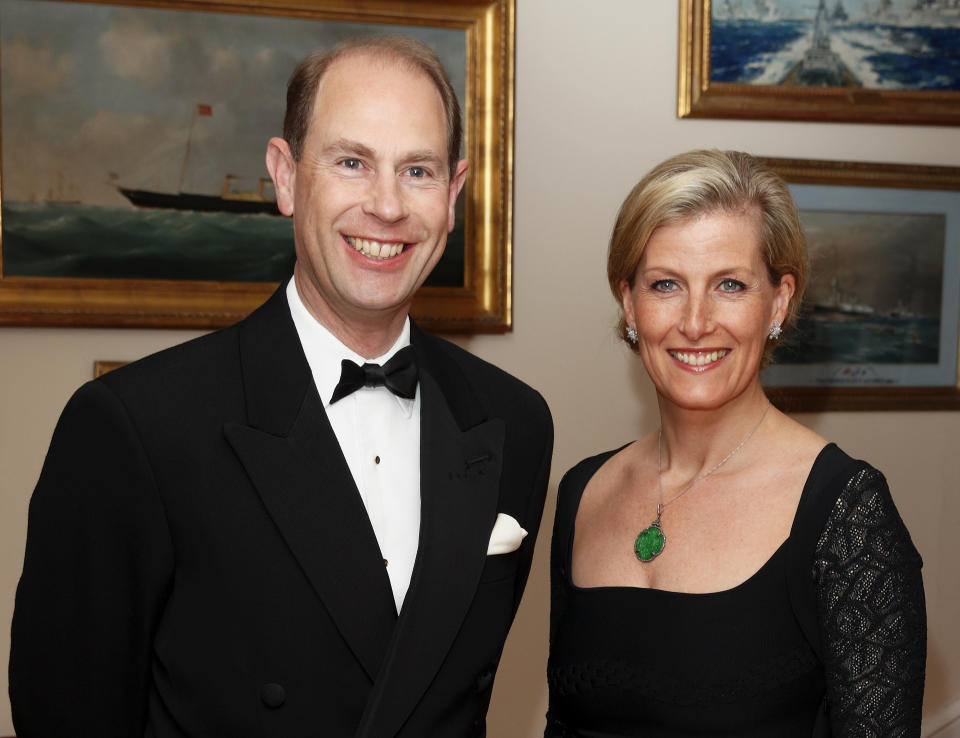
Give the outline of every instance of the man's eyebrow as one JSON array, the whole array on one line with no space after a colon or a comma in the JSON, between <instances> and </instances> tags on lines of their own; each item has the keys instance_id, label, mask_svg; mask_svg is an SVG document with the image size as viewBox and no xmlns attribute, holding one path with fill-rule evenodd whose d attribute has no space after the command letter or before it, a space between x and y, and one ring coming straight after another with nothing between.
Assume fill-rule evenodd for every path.
<instances>
[{"instance_id":1,"label":"man's eyebrow","mask_svg":"<svg viewBox=\"0 0 960 738\"><path fill-rule=\"evenodd\" d=\"M365 144L347 139L341 138L327 146L323 153L331 155L346 155L355 156L359 158L372 159L376 158L376 152ZM432 149L410 151L401 158L405 164L415 164L426 163L438 165L443 165L444 158L436 151Z\"/></svg>"},{"instance_id":2,"label":"man's eyebrow","mask_svg":"<svg viewBox=\"0 0 960 738\"><path fill-rule=\"evenodd\" d=\"M414 151L403 157L403 161L410 163L442 163L443 159L438 152L427 148L426 150Z\"/></svg>"},{"instance_id":3,"label":"man's eyebrow","mask_svg":"<svg viewBox=\"0 0 960 738\"><path fill-rule=\"evenodd\" d=\"M364 158L374 158L375 153L372 149L362 143L342 138L330 144L325 150L325 153L336 155L353 155Z\"/></svg>"}]
</instances>

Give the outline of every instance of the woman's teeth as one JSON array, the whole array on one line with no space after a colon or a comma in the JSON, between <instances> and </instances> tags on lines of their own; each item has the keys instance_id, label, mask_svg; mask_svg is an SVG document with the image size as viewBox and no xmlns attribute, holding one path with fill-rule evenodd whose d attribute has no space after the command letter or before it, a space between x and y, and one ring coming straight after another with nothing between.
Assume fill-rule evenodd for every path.
<instances>
[{"instance_id":1,"label":"woman's teeth","mask_svg":"<svg viewBox=\"0 0 960 738\"><path fill-rule=\"evenodd\" d=\"M375 240L352 237L346 237L347 242L356 250L370 257L380 259L387 259L396 256L402 252L405 246L403 243L383 243Z\"/></svg>"},{"instance_id":2,"label":"woman's teeth","mask_svg":"<svg viewBox=\"0 0 960 738\"><path fill-rule=\"evenodd\" d=\"M692 352L670 351L671 356L682 363L692 366L702 366L714 362L723 357L730 351L726 350L718 350L710 352Z\"/></svg>"}]
</instances>

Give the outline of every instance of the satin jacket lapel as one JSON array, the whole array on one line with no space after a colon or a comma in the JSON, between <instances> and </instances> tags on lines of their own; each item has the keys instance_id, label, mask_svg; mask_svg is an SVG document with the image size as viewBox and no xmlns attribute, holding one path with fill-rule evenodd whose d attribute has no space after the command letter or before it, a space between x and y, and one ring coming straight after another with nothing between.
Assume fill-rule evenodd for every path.
<instances>
[{"instance_id":1,"label":"satin jacket lapel","mask_svg":"<svg viewBox=\"0 0 960 738\"><path fill-rule=\"evenodd\" d=\"M378 545L361 500L314 385L281 287L271 300L241 326L241 359L249 425L226 423L223 429L273 520L339 630L371 678L376 679L396 622L395 604Z\"/></svg>"},{"instance_id":2,"label":"satin jacket lapel","mask_svg":"<svg viewBox=\"0 0 960 738\"><path fill-rule=\"evenodd\" d=\"M356 736L366 738L395 735L431 683L455 639L476 592L496 516L505 426L501 419L484 419L484 410L456 366L449 362L442 366L442 357L424 354L413 331L421 369L421 530L416 564L394 636Z\"/></svg>"}]
</instances>

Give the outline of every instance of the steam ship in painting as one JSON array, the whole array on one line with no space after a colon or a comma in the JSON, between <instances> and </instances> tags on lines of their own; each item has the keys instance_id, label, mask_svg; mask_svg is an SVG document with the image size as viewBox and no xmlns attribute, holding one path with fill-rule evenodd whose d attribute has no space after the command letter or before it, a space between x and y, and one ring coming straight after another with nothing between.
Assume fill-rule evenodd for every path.
<instances>
[{"instance_id":1,"label":"steam ship in painting","mask_svg":"<svg viewBox=\"0 0 960 738\"><path fill-rule=\"evenodd\" d=\"M167 193L128 188L117 186L117 190L134 205L141 208L171 209L201 212L222 212L242 214L257 214L280 215L276 201L264 195L264 187L273 183L267 178L259 178L256 192L231 190L231 182L238 177L226 175L220 195L211 195L185 192Z\"/></svg>"},{"instance_id":2,"label":"steam ship in painting","mask_svg":"<svg viewBox=\"0 0 960 738\"><path fill-rule=\"evenodd\" d=\"M198 117L212 117L212 105L198 104L195 109L188 134L177 192L161 192L123 187L119 185L113 185L132 205L140 208L167 209L200 212L221 212L239 214L263 214L277 216L281 215L275 200L264 193L266 187L272 187L271 179L259 177L256 191L236 191L232 189L232 182L241 178L235 175L226 175L219 195L183 192L183 184L187 169L193 128Z\"/></svg>"},{"instance_id":3,"label":"steam ship in painting","mask_svg":"<svg viewBox=\"0 0 960 738\"><path fill-rule=\"evenodd\" d=\"M853 320L867 318L875 315L875 309L871 306L861 302L856 296L845 294L841 291L838 277L834 277L831 282L831 293L826 299L811 303L809 307L813 318L828 320Z\"/></svg>"}]
</instances>

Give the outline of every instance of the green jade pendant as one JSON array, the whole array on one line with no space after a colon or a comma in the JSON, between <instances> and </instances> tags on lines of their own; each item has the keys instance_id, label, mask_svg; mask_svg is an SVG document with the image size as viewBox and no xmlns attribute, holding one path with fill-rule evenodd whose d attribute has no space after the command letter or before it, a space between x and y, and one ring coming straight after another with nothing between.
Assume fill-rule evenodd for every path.
<instances>
[{"instance_id":1,"label":"green jade pendant","mask_svg":"<svg viewBox=\"0 0 960 738\"><path fill-rule=\"evenodd\" d=\"M662 505L658 504L657 517L655 521L648 527L640 532L637 537L634 544L634 551L637 558L642 562L650 562L664 550L666 541L666 537L663 533L661 525L661 519Z\"/></svg>"}]
</instances>

